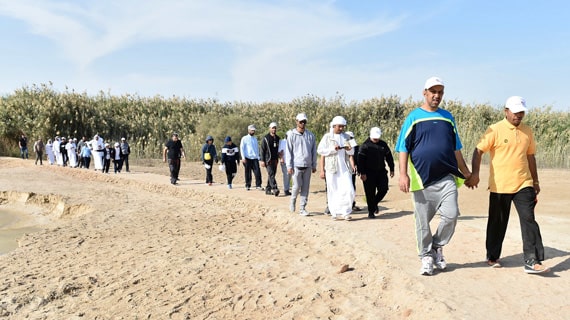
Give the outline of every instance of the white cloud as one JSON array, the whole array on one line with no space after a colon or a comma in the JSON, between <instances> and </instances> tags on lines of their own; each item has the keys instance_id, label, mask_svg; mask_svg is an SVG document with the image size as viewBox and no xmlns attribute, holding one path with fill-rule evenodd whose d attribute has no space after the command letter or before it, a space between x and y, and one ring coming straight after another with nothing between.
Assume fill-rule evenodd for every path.
<instances>
[{"instance_id":1,"label":"white cloud","mask_svg":"<svg viewBox=\"0 0 570 320\"><path fill-rule=\"evenodd\" d=\"M401 18L357 22L351 17L337 10L328 3L285 2L269 4L263 2L241 1L179 1L173 0L151 1L122 1L70 2L37 0L10 1L4 0L0 2L0 14L22 20L29 24L32 33L46 37L57 43L62 48L63 54L82 70L89 68L96 60L133 45L165 39L178 39L186 41L203 40L226 42L235 50L231 70L237 92L250 91L246 96L253 96L259 93L255 88L276 73L293 76L285 82L296 81L316 56L326 55L328 51L361 39L380 35L398 28ZM317 76L320 70L313 68L312 72ZM331 67L322 64L321 68ZM275 80L281 82L282 76Z\"/></svg>"}]
</instances>

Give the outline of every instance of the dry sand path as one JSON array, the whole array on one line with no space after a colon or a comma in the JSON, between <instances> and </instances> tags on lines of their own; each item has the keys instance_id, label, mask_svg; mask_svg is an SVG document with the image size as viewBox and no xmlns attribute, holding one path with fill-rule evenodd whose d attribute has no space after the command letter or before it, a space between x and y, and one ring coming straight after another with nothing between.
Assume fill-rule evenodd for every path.
<instances>
[{"instance_id":1,"label":"dry sand path","mask_svg":"<svg viewBox=\"0 0 570 320\"><path fill-rule=\"evenodd\" d=\"M570 223L569 170L539 170L542 187L537 214L546 247L547 264L554 270L546 276L526 275L522 268L520 232L517 215L513 212L503 250L504 269L490 269L484 263L484 239L488 193L482 188L476 190L460 189L461 217L452 243L445 248L449 269L429 277L419 275L419 263L415 251L410 196L397 191L397 175L391 182L391 190L382 205L382 215L376 220L367 219L365 211L355 213L353 222L333 221L320 213L325 206L323 181L314 174L308 209L315 214L306 218L288 212L288 197L273 197L257 191L243 189L243 171L239 173L234 190L228 190L222 182L209 187L203 183L204 170L197 163L183 162L180 186L169 185L166 165L134 165L131 174L104 174L88 170L33 165L32 161L0 157L0 206L28 211L33 220L25 223L42 223L43 230L21 237L18 249L0 257L0 315L12 319L408 319L484 319L495 318L518 319L565 319L570 312L567 294L570 284ZM364 206L362 186L358 181L358 206ZM215 172L215 181L224 182L221 172ZM342 265L350 266L347 272L339 273Z\"/></svg>"}]
</instances>

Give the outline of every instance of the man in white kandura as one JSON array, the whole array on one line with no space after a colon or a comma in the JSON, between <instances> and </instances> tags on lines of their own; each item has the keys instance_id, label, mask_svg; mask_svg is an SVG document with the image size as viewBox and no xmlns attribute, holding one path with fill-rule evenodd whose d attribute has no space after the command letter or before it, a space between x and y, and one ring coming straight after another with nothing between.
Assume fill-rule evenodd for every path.
<instances>
[{"instance_id":1,"label":"man in white kandura","mask_svg":"<svg viewBox=\"0 0 570 320\"><path fill-rule=\"evenodd\" d=\"M317 151L320 155L324 157L324 169L326 177L327 191L327 203L333 220L336 220L338 216L342 216L346 221L351 219L352 206L355 196L355 190L352 183L352 175L354 172L354 166L349 159L354 154L354 150L349 142L350 138L344 131L346 124L346 120L341 116L337 116L332 119L330 132L324 135L318 146Z\"/></svg>"}]
</instances>

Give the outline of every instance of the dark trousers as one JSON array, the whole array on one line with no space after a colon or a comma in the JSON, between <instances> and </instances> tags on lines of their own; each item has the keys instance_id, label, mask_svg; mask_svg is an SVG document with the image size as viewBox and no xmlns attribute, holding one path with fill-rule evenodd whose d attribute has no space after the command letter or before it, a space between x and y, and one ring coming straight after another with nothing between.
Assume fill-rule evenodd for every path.
<instances>
[{"instance_id":1,"label":"dark trousers","mask_svg":"<svg viewBox=\"0 0 570 320\"><path fill-rule=\"evenodd\" d=\"M213 165L213 160L205 160L204 163L209 165L211 167L208 169L206 169L206 183L213 183L213 177L212 173Z\"/></svg>"},{"instance_id":2,"label":"dark trousers","mask_svg":"<svg viewBox=\"0 0 570 320\"><path fill-rule=\"evenodd\" d=\"M519 218L523 244L523 250L524 260L535 259L539 261L544 261L544 248L539 227L535 219L534 210L536 203L536 193L533 187L527 187L513 194L503 194L491 192L489 198L489 213L486 236L487 260L496 260L500 258L502 248L502 244L506 233L510 212L512 202L516 208Z\"/></svg>"},{"instance_id":3,"label":"dark trousers","mask_svg":"<svg viewBox=\"0 0 570 320\"><path fill-rule=\"evenodd\" d=\"M130 172L129 169L129 156L128 154L124 154L123 157L123 162L125 166L126 172Z\"/></svg>"},{"instance_id":4,"label":"dark trousers","mask_svg":"<svg viewBox=\"0 0 570 320\"><path fill-rule=\"evenodd\" d=\"M91 158L89 157L81 157L84 167L84 168L89 169L90 163Z\"/></svg>"},{"instance_id":5,"label":"dark trousers","mask_svg":"<svg viewBox=\"0 0 570 320\"><path fill-rule=\"evenodd\" d=\"M237 165L235 161L231 161L231 162L226 161L225 165L224 163L226 169L225 169L227 180L227 184L231 185L236 174L237 170Z\"/></svg>"},{"instance_id":6,"label":"dark trousers","mask_svg":"<svg viewBox=\"0 0 570 320\"><path fill-rule=\"evenodd\" d=\"M110 164L111 159L108 159L104 158L103 161L103 168L102 172L107 173L109 172Z\"/></svg>"},{"instance_id":7,"label":"dark trousers","mask_svg":"<svg viewBox=\"0 0 570 320\"><path fill-rule=\"evenodd\" d=\"M272 160L268 162L266 162L266 166L268 177L268 179L266 191L277 191L278 187L276 179L276 175L278 164L278 160Z\"/></svg>"},{"instance_id":8,"label":"dark trousers","mask_svg":"<svg viewBox=\"0 0 570 320\"><path fill-rule=\"evenodd\" d=\"M24 148L20 148L21 154L21 158L24 159L28 159L28 148L26 147L22 147Z\"/></svg>"},{"instance_id":9,"label":"dark trousers","mask_svg":"<svg viewBox=\"0 0 570 320\"><path fill-rule=\"evenodd\" d=\"M258 187L261 188L262 184L261 173L258 159L247 159L244 168L245 166L245 185L247 188L251 187L252 177L252 170L255 176L256 188Z\"/></svg>"},{"instance_id":10,"label":"dark trousers","mask_svg":"<svg viewBox=\"0 0 570 320\"><path fill-rule=\"evenodd\" d=\"M122 167L122 159L118 159L120 160L113 160L114 166L114 173L117 173L121 171Z\"/></svg>"},{"instance_id":11,"label":"dark trousers","mask_svg":"<svg viewBox=\"0 0 570 320\"><path fill-rule=\"evenodd\" d=\"M43 165L42 160L43 156L43 152L36 152L36 157L35 164L37 165L38 159L40 163L40 165Z\"/></svg>"},{"instance_id":12,"label":"dark trousers","mask_svg":"<svg viewBox=\"0 0 570 320\"><path fill-rule=\"evenodd\" d=\"M170 179L172 184L175 184L178 179L178 177L180 169L180 159L168 159L168 163L170 172Z\"/></svg>"},{"instance_id":13,"label":"dark trousers","mask_svg":"<svg viewBox=\"0 0 570 320\"><path fill-rule=\"evenodd\" d=\"M376 172L368 172L366 175L366 181L363 181L363 184L367 203L369 215L374 213L376 210L379 202L384 198L388 191L388 181L387 172L383 171Z\"/></svg>"}]
</instances>

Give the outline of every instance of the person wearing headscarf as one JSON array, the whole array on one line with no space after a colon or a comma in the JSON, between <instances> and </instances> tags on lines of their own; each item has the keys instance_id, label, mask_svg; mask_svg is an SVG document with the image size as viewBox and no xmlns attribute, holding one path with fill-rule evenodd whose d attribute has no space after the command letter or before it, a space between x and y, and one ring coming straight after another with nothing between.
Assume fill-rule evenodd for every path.
<instances>
[{"instance_id":1,"label":"person wearing headscarf","mask_svg":"<svg viewBox=\"0 0 570 320\"><path fill-rule=\"evenodd\" d=\"M341 116L335 116L331 122L331 130L323 136L317 148L317 152L324 158L324 172L321 171L321 178L326 179L327 189L327 201L331 216L335 221L340 217L346 220L351 220L352 207L355 196L355 190L352 183L352 175L354 172L354 164L349 160L354 153L354 150L349 142L350 138L344 131L347 123L345 119Z\"/></svg>"},{"instance_id":2,"label":"person wearing headscarf","mask_svg":"<svg viewBox=\"0 0 570 320\"><path fill-rule=\"evenodd\" d=\"M95 171L96 170L103 170L103 158L105 151L105 146L103 143L103 139L97 135L96 134L91 142L92 157Z\"/></svg>"},{"instance_id":3,"label":"person wearing headscarf","mask_svg":"<svg viewBox=\"0 0 570 320\"><path fill-rule=\"evenodd\" d=\"M63 166L63 159L60 148L61 142L61 140L59 136L56 136L52 145L52 150L55 156L56 162L58 166Z\"/></svg>"},{"instance_id":4,"label":"person wearing headscarf","mask_svg":"<svg viewBox=\"0 0 570 320\"><path fill-rule=\"evenodd\" d=\"M48 141L46 145L45 146L47 158L50 165L53 165L55 161L55 159L53 149L53 144L51 139L48 139Z\"/></svg>"},{"instance_id":5,"label":"person wearing headscarf","mask_svg":"<svg viewBox=\"0 0 570 320\"><path fill-rule=\"evenodd\" d=\"M73 139L69 139L71 140L67 143L65 147L67 154L69 165L72 169L78 166L77 156L76 147L75 141Z\"/></svg>"}]
</instances>

